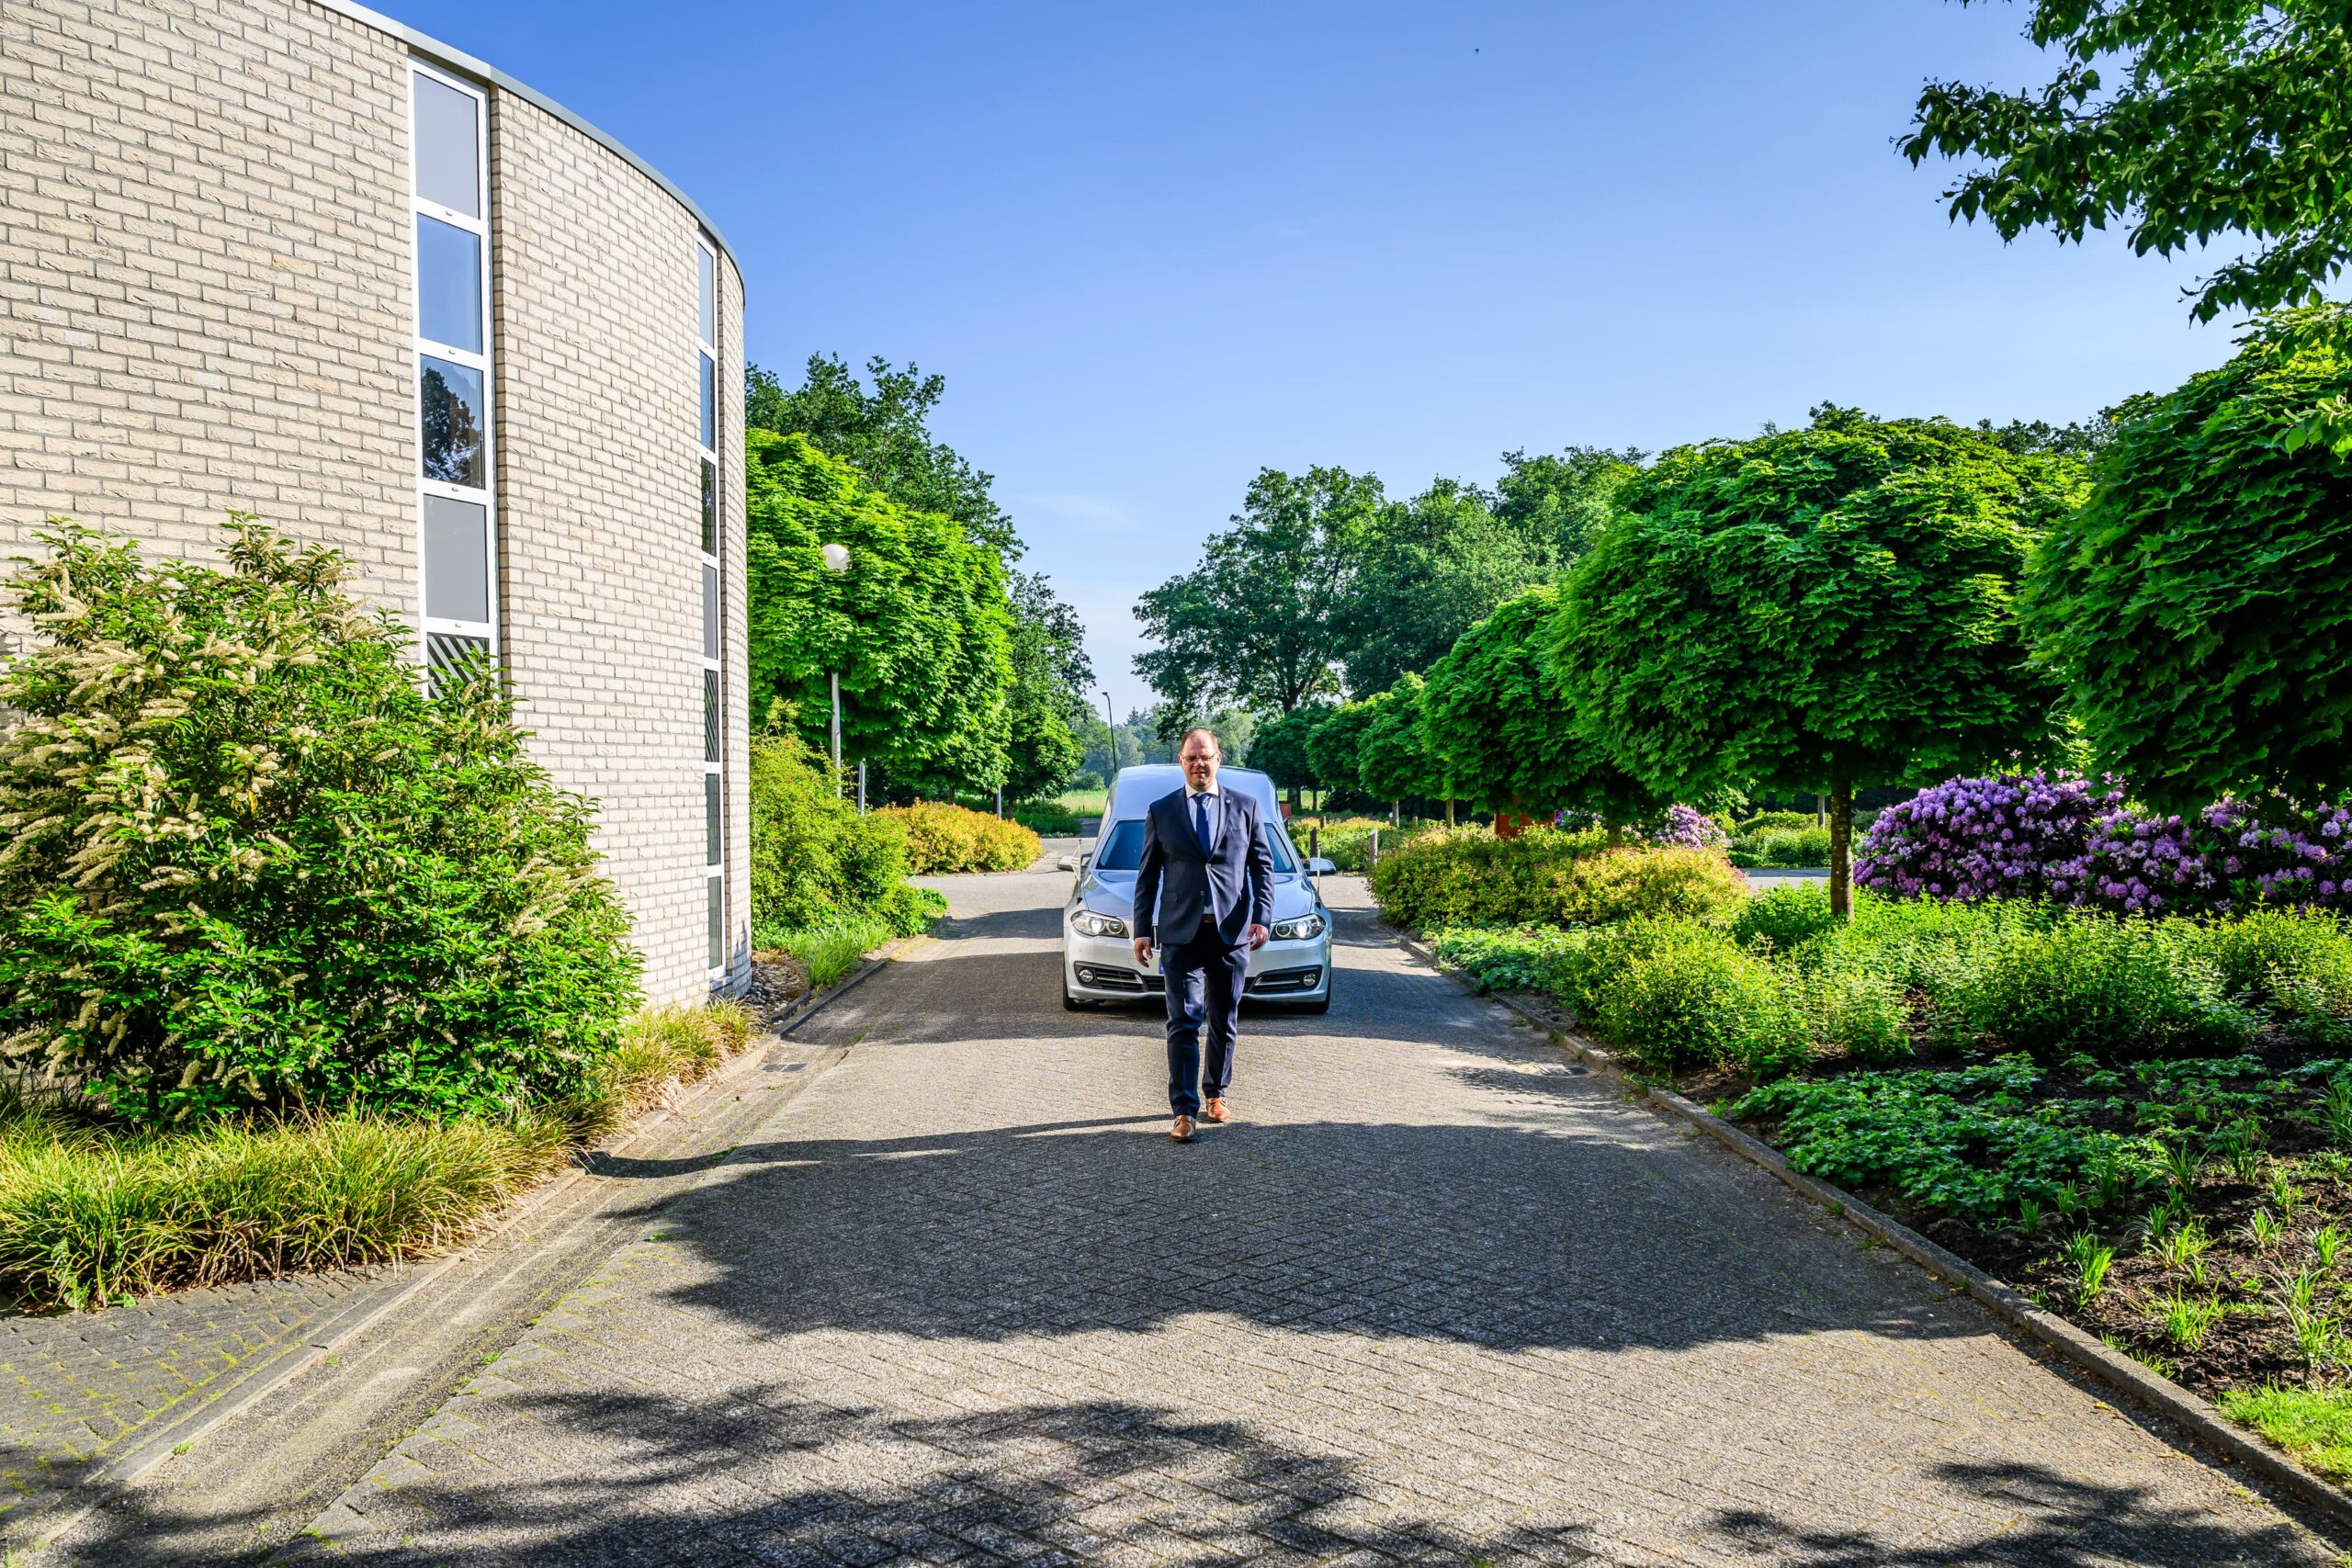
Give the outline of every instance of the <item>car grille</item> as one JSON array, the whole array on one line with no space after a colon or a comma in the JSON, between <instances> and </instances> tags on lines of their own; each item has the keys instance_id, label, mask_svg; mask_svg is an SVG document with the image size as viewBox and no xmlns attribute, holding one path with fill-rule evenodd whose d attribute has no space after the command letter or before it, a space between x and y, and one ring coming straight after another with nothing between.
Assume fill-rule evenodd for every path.
<instances>
[{"instance_id":1,"label":"car grille","mask_svg":"<svg viewBox=\"0 0 2352 1568\"><path fill-rule=\"evenodd\" d=\"M1145 975L1124 968L1081 964L1075 971L1080 983L1095 988L1129 991L1140 994L1163 992L1164 981L1160 975Z\"/></svg>"}]
</instances>

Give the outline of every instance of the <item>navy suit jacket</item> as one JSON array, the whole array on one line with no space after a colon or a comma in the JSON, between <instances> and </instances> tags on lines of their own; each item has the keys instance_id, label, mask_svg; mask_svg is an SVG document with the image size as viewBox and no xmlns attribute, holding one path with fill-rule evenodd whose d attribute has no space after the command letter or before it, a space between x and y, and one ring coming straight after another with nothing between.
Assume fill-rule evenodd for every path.
<instances>
[{"instance_id":1,"label":"navy suit jacket","mask_svg":"<svg viewBox=\"0 0 2352 1568\"><path fill-rule=\"evenodd\" d=\"M1228 947L1241 944L1250 923L1272 925L1273 864L1257 802L1220 785L1217 797L1221 818L1213 855L1204 852L1190 813L1188 790L1182 788L1154 803L1147 812L1145 839L1136 880L1134 900L1137 935L1152 936L1159 946L1179 944L1195 940L1205 916L1214 919L1219 936Z\"/></svg>"}]
</instances>

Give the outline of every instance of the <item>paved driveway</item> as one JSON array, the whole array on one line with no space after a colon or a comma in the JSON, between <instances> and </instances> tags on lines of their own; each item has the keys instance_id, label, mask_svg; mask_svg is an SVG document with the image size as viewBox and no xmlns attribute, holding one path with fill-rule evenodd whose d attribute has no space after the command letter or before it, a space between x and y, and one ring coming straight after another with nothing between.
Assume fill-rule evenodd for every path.
<instances>
[{"instance_id":1,"label":"paved driveway","mask_svg":"<svg viewBox=\"0 0 2352 1568\"><path fill-rule=\"evenodd\" d=\"M1976 1313L1743 1164L1642 1110L1392 945L1361 910L1345 917L1338 1004L1325 1019L1247 1019L1235 1096L1242 1120L1181 1148L1166 1140L1158 1026L1147 1014L1063 1014L1055 988L1056 910L1066 877L1023 874L961 881L944 935L807 1026L849 1054L318 1521L320 1531L358 1562L687 1564L1338 1560L1657 1563L2322 1563L2332 1554L2284 1517L2047 1370Z\"/></svg>"}]
</instances>

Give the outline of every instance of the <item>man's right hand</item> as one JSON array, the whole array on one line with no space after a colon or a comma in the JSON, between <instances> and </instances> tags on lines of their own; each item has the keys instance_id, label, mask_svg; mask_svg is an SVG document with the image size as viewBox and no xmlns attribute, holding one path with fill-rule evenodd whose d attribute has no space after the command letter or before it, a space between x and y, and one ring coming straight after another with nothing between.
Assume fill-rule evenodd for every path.
<instances>
[{"instance_id":1,"label":"man's right hand","mask_svg":"<svg viewBox=\"0 0 2352 1568\"><path fill-rule=\"evenodd\" d=\"M1152 946L1151 938L1139 936L1135 939L1132 944L1138 965L1148 964Z\"/></svg>"}]
</instances>

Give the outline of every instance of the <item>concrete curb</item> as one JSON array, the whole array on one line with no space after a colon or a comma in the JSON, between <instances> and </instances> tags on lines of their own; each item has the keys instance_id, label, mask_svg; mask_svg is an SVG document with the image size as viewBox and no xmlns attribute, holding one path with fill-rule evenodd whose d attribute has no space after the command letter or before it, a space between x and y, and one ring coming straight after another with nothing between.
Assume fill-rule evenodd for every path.
<instances>
[{"instance_id":1,"label":"concrete curb","mask_svg":"<svg viewBox=\"0 0 2352 1568\"><path fill-rule=\"evenodd\" d=\"M392 1313L488 1241L554 1202L593 1174L578 1164L514 1201L487 1228L448 1253L412 1268L398 1265L374 1285L363 1288L321 1324L262 1365L255 1366L100 1462L60 1496L62 1501L77 1502L51 1518L40 1518L31 1543L36 1549L73 1529L114 1490L131 1484L181 1447L193 1443ZM678 1103L649 1111L614 1140L589 1152L622 1153L654 1128L696 1109L755 1069L766 1047L780 1043L793 1029L929 939L918 936L892 940L831 988L798 998L718 1070L691 1086ZM5 1520L9 1534L26 1519Z\"/></svg>"},{"instance_id":2,"label":"concrete curb","mask_svg":"<svg viewBox=\"0 0 2352 1568\"><path fill-rule=\"evenodd\" d=\"M2090 1376L2171 1422L2198 1445L2253 1473L2274 1489L2343 1523L2352 1524L2352 1495L2220 1415L2207 1401L2141 1365L1937 1244L1834 1186L1797 1171L1772 1147L1669 1089L1648 1088L1643 1096L1649 1105L1705 1133L1813 1201L1915 1262L1934 1278L1968 1294L2001 1321L2040 1341ZM1479 992L1522 1018L1591 1066L1634 1089L1614 1054L1498 992ZM1402 946L1473 990L1467 977L1411 934L1388 927Z\"/></svg>"}]
</instances>

